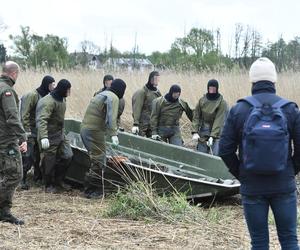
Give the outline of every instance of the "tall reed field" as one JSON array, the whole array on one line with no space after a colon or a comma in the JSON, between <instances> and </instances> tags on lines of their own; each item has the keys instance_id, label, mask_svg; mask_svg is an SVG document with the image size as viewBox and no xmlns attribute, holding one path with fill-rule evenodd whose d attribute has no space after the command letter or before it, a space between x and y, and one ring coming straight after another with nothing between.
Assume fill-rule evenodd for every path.
<instances>
[{"instance_id":1,"label":"tall reed field","mask_svg":"<svg viewBox=\"0 0 300 250\"><path fill-rule=\"evenodd\" d=\"M25 220L27 225L18 228L8 223L1 224L0 243L0 249L227 249L250 249L250 241L239 198L233 197L215 204L209 209L190 205L183 194L177 194L173 196L158 196L152 186L145 182L138 182L103 200L89 200L82 197L80 191L75 189L68 193L54 195L46 193L39 187L34 186L28 191L17 191L14 200L13 212ZM95 91L103 86L102 81L104 74L111 74L116 78L122 78L127 84L127 90L125 94L126 107L122 119L122 126L128 131L132 125L131 98L134 92L147 82L149 72L119 72L87 71L81 70L61 72L41 72L28 70L21 72L15 88L20 97L39 86L43 77L48 74L52 75L57 82L64 77L72 83L71 95L67 100L67 110L66 117L82 119L87 106ZM206 93L208 79L215 78L220 82L220 91L230 107L239 99L252 93L247 71L236 71L224 73L195 73L191 72L183 73L165 71L161 73L159 88L164 95L173 83L179 84L182 88L182 99L186 100L192 108L196 106L198 99ZM300 104L300 87L298 83L300 73L287 72L279 75L276 85L278 94ZM280 249L273 217L270 213L270 249ZM181 124L185 142L191 139L191 124L184 115Z\"/></svg>"},{"instance_id":2,"label":"tall reed field","mask_svg":"<svg viewBox=\"0 0 300 250\"><path fill-rule=\"evenodd\" d=\"M17 81L16 88L17 92L20 96L38 87L42 79L46 74L50 74L55 78L56 82L63 78L68 79L72 85L71 95L67 100L67 106L66 117L71 118L82 119L88 104L93 95L98 89L103 87L102 80L105 74L111 74L116 78L122 78L127 84L127 88L125 94L125 100L126 104L121 125L128 131L133 124L132 113L131 98L134 92L146 83L150 72L141 72L137 71L129 72L114 72L99 70L100 71L81 70L77 70L62 72L46 72L27 70L22 71ZM198 100L206 93L208 80L214 78L218 80L220 87L219 91L227 102L230 108L238 99L251 94L251 84L249 80L247 71L236 71L221 73L197 73L193 72L179 73L172 71L165 71L161 72L160 81L158 87L163 95L168 92L171 85L176 83L180 85L182 89L181 98L187 101L193 109L196 105ZM286 72L278 75L278 81L276 84L277 93L285 98L289 99L300 104L300 73L290 72ZM184 114L181 124L184 139L189 140L190 138L191 124Z\"/></svg>"}]
</instances>

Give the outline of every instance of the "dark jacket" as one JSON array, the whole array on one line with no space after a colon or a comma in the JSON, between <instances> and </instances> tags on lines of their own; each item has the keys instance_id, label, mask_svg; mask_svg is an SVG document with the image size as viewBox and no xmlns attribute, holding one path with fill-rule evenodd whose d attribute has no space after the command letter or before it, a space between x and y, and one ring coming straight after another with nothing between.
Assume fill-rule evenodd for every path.
<instances>
[{"instance_id":1,"label":"dark jacket","mask_svg":"<svg viewBox=\"0 0 300 250\"><path fill-rule=\"evenodd\" d=\"M14 82L9 77L5 76L1 76L0 79L0 138L0 149L6 149L9 144L16 144L20 141L21 142L27 140L25 132L20 120L19 107L19 100L17 94L13 88Z\"/></svg>"},{"instance_id":2,"label":"dark jacket","mask_svg":"<svg viewBox=\"0 0 300 250\"><path fill-rule=\"evenodd\" d=\"M55 97L49 94L39 100L36 109L36 125L38 132L38 139L48 138L49 139L56 138L58 137L63 138L64 132L64 120L66 108L66 102L65 98L61 101L56 100Z\"/></svg>"},{"instance_id":3,"label":"dark jacket","mask_svg":"<svg viewBox=\"0 0 300 250\"><path fill-rule=\"evenodd\" d=\"M28 93L21 98L21 110L20 108L21 114L21 120L23 125L26 132L30 132L35 138L37 136L36 121L36 108L38 101L43 97L38 93L37 89L33 91Z\"/></svg>"},{"instance_id":4,"label":"dark jacket","mask_svg":"<svg viewBox=\"0 0 300 250\"><path fill-rule=\"evenodd\" d=\"M158 128L161 127L172 127L179 126L179 122L182 116L183 112L185 112L191 122L193 118L193 112L189 106L188 103L181 99L177 99L179 100L175 102L170 102L163 96L160 97L155 99L154 98L152 105L152 110L150 119L150 123L152 132L152 134L158 134Z\"/></svg>"},{"instance_id":5,"label":"dark jacket","mask_svg":"<svg viewBox=\"0 0 300 250\"><path fill-rule=\"evenodd\" d=\"M230 111L223 130L220 141L220 152L219 154L233 175L240 180L241 184L240 193L246 195L255 195L274 194L291 192L296 189L295 180L295 174L299 172L300 166L300 116L298 106L294 103L287 104L282 109L287 119L290 138L293 142L294 146L294 153L292 153L291 140L290 142L289 153L287 167L282 173L275 175L263 175L251 174L242 168L243 157L242 137L243 127L246 120L251 111L251 105L246 102L242 101L236 104ZM263 103L270 103L271 105L280 100L280 97L275 94L275 88L273 83L266 81L262 81L255 84L252 89L252 95Z\"/></svg>"},{"instance_id":6,"label":"dark jacket","mask_svg":"<svg viewBox=\"0 0 300 250\"><path fill-rule=\"evenodd\" d=\"M159 90L152 90L147 87L147 85L146 84L143 88L138 90L133 94L132 99L132 105L134 124L136 126L140 125L141 126L150 126L150 119L152 108L152 104L153 100L161 96L161 94Z\"/></svg>"},{"instance_id":7,"label":"dark jacket","mask_svg":"<svg viewBox=\"0 0 300 250\"><path fill-rule=\"evenodd\" d=\"M204 137L200 131L205 127L209 128L209 136L213 137L218 139L220 136L228 110L228 106L222 95L219 95L215 100L209 100L205 94L198 102L195 108L193 118L193 133L199 133L200 138L207 140L207 138L202 138Z\"/></svg>"}]
</instances>

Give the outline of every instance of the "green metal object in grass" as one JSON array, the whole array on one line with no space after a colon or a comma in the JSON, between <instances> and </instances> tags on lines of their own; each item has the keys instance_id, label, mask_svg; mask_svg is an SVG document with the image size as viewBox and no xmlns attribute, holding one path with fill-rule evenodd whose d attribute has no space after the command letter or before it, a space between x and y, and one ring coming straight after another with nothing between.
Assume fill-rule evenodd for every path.
<instances>
[{"instance_id":1,"label":"green metal object in grass","mask_svg":"<svg viewBox=\"0 0 300 250\"><path fill-rule=\"evenodd\" d=\"M119 139L120 145L116 148L112 148L110 141L107 141L107 154L108 158L107 167L105 171L105 188L110 191L133 181L145 181L151 183L158 193L177 192L182 192L186 194L188 198L197 198L215 196L230 196L238 193L240 184L229 172L223 161L218 157L194 151L190 149L169 144L138 136L124 132L119 132ZM87 152L82 143L80 136L80 121L69 119L65 119L65 126L66 134L72 146L74 156L70 167L67 174L67 179L82 184L84 180L84 175L89 167L89 158ZM120 162L118 157L122 157Z\"/></svg>"}]
</instances>

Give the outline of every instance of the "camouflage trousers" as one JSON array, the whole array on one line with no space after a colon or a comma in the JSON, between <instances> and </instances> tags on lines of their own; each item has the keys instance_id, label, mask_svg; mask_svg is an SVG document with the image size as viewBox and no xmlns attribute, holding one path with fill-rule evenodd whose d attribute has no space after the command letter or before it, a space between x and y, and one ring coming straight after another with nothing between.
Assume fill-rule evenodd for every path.
<instances>
[{"instance_id":1,"label":"camouflage trousers","mask_svg":"<svg viewBox=\"0 0 300 250\"><path fill-rule=\"evenodd\" d=\"M41 150L42 166L42 173L45 183L46 187L52 185L59 185L64 179L73 156L72 149L67 139L63 136L51 137L49 136L50 147L45 150Z\"/></svg>"},{"instance_id":2,"label":"camouflage trousers","mask_svg":"<svg viewBox=\"0 0 300 250\"><path fill-rule=\"evenodd\" d=\"M91 189L96 190L102 188L102 170L104 170L106 166L106 152L105 135L105 131L93 130L87 129L82 127L80 132L83 143L87 150L89 155L90 161L90 167L89 171L85 174L85 181L84 185L86 190Z\"/></svg>"},{"instance_id":3,"label":"camouflage trousers","mask_svg":"<svg viewBox=\"0 0 300 250\"><path fill-rule=\"evenodd\" d=\"M16 188L20 182L22 178L22 167L21 154L19 148L17 144L11 144L5 149L1 149L0 152L1 157L0 162L0 212L9 212L12 205L12 199Z\"/></svg>"}]
</instances>

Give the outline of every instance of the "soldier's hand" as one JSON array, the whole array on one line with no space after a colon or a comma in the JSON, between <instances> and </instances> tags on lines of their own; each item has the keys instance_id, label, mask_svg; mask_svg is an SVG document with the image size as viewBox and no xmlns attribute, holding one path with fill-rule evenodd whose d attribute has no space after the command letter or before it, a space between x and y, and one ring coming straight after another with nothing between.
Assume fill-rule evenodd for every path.
<instances>
[{"instance_id":1,"label":"soldier's hand","mask_svg":"<svg viewBox=\"0 0 300 250\"><path fill-rule=\"evenodd\" d=\"M200 138L199 134L198 133L194 133L192 137L193 142L194 141L198 141Z\"/></svg>"},{"instance_id":2,"label":"soldier's hand","mask_svg":"<svg viewBox=\"0 0 300 250\"><path fill-rule=\"evenodd\" d=\"M151 139L156 140L160 140L161 138L162 137L156 134L155 134L151 136Z\"/></svg>"},{"instance_id":3,"label":"soldier's hand","mask_svg":"<svg viewBox=\"0 0 300 250\"><path fill-rule=\"evenodd\" d=\"M48 138L44 138L42 139L41 140L41 144L43 150L44 148L44 150L49 148L50 146L50 144Z\"/></svg>"},{"instance_id":4,"label":"soldier's hand","mask_svg":"<svg viewBox=\"0 0 300 250\"><path fill-rule=\"evenodd\" d=\"M19 148L21 152L22 153L26 153L27 151L27 142L25 141L23 142L22 143L19 147Z\"/></svg>"},{"instance_id":5,"label":"soldier's hand","mask_svg":"<svg viewBox=\"0 0 300 250\"><path fill-rule=\"evenodd\" d=\"M111 138L113 146L118 146L119 144L118 136L112 136Z\"/></svg>"},{"instance_id":6,"label":"soldier's hand","mask_svg":"<svg viewBox=\"0 0 300 250\"><path fill-rule=\"evenodd\" d=\"M213 137L209 137L209 139L207 141L207 145L208 147L212 147L213 143L213 139L214 141Z\"/></svg>"},{"instance_id":7,"label":"soldier's hand","mask_svg":"<svg viewBox=\"0 0 300 250\"><path fill-rule=\"evenodd\" d=\"M134 134L138 134L139 132L139 127L137 126L133 126L132 129L132 133Z\"/></svg>"}]
</instances>

